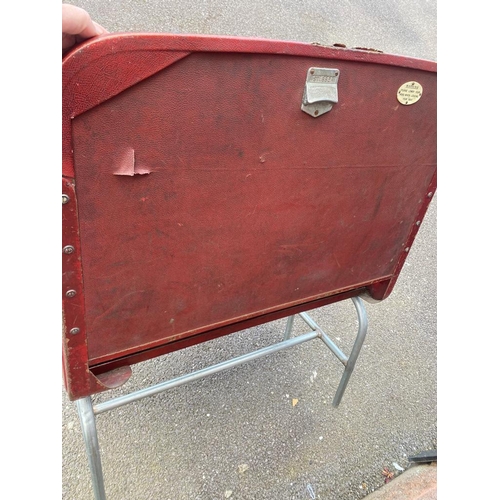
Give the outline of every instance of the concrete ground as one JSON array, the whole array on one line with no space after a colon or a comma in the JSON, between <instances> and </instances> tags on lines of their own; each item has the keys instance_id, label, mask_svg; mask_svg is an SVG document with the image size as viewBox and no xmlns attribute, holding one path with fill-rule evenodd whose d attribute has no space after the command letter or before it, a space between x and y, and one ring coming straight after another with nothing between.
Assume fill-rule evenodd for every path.
<instances>
[{"instance_id":1,"label":"concrete ground","mask_svg":"<svg viewBox=\"0 0 500 500\"><path fill-rule=\"evenodd\" d=\"M299 346L98 416L97 421L108 500L182 500L243 499L290 500L295 499L358 500L372 493L375 500L404 497L384 497L384 467L396 476L387 486L406 480L420 467L410 466L408 456L437 447L436 380L436 202L434 198L392 295L380 304L366 304L369 321L368 336L339 409L332 409L331 401L343 367L318 340ZM89 11L94 19L111 31L175 32L249 36L376 48L388 52L436 60L436 1L419 0L410 3L397 0L378 2L313 0L306 2L230 2L226 0L170 2L162 0L83 0L73 2ZM239 355L281 340L286 320L280 320L134 366L132 380L112 394L126 393ZM92 499L92 491L83 442L75 407L62 393L63 498L67 500ZM354 306L349 301L312 311L311 316L348 352L356 332ZM297 320L293 334L307 332L307 327ZM109 395L97 395L96 401L104 401Z\"/></svg>"}]
</instances>

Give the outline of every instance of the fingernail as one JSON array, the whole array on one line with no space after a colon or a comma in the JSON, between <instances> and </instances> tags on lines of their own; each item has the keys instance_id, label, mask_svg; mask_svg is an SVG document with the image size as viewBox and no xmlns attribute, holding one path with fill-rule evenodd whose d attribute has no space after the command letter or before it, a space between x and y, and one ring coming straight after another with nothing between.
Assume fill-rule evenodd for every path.
<instances>
[{"instance_id":1,"label":"fingernail","mask_svg":"<svg viewBox=\"0 0 500 500\"><path fill-rule=\"evenodd\" d=\"M99 35L103 34L107 31L106 30L97 24L95 22L94 25L98 36Z\"/></svg>"}]
</instances>

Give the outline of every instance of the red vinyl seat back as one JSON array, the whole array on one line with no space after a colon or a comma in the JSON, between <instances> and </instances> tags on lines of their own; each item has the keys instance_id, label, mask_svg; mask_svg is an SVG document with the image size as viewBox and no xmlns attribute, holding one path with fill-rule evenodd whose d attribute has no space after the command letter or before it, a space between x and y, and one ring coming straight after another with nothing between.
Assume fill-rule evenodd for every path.
<instances>
[{"instance_id":1,"label":"red vinyl seat back","mask_svg":"<svg viewBox=\"0 0 500 500\"><path fill-rule=\"evenodd\" d=\"M63 246L73 246L74 252L63 255L63 292L65 319L64 354L67 389L73 399L101 390L98 374L297 311L364 293L379 301L391 292L436 187L436 72L435 63L377 53L271 41L172 35L112 35L90 42L68 55L63 64L63 190L70 200L63 208ZM300 110L307 76L311 68L334 68L339 71L338 100L328 112L316 118ZM397 99L401 86L417 81L423 95L411 105ZM77 294L67 297L69 288Z\"/></svg>"}]
</instances>

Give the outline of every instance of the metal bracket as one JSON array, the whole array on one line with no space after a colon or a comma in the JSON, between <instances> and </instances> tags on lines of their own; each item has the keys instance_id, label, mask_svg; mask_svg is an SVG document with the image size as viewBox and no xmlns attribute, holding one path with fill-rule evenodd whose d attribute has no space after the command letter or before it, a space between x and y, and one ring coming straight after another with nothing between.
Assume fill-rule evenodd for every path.
<instances>
[{"instance_id":1,"label":"metal bracket","mask_svg":"<svg viewBox=\"0 0 500 500\"><path fill-rule=\"evenodd\" d=\"M337 87L340 71L333 68L324 68L310 67L307 73L303 95L301 109L312 117L317 117L331 110L334 103L338 103L338 87Z\"/></svg>"}]
</instances>

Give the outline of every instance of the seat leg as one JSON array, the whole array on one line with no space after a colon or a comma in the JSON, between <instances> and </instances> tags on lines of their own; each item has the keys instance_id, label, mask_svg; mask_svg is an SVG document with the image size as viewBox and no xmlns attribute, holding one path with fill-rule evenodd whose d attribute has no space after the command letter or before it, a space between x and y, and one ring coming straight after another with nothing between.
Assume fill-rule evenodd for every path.
<instances>
[{"instance_id":1,"label":"seat leg","mask_svg":"<svg viewBox=\"0 0 500 500\"><path fill-rule=\"evenodd\" d=\"M295 315L294 315L287 317L287 322L285 330L284 338L283 340L285 341L289 339L290 337L293 326Z\"/></svg>"},{"instance_id":2,"label":"seat leg","mask_svg":"<svg viewBox=\"0 0 500 500\"><path fill-rule=\"evenodd\" d=\"M86 448L87 456L89 464L95 500L106 500L99 446L97 436L97 432L95 420L95 415L93 410L91 397L86 397L76 401L76 404Z\"/></svg>"},{"instance_id":3,"label":"seat leg","mask_svg":"<svg viewBox=\"0 0 500 500\"><path fill-rule=\"evenodd\" d=\"M346 388L348 382L350 378L359 354L367 332L368 323L366 311L361 298L355 296L352 300L355 306L358 318L358 333L351 352L345 365L345 369L333 400L333 406L338 407Z\"/></svg>"}]
</instances>

